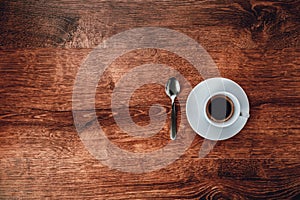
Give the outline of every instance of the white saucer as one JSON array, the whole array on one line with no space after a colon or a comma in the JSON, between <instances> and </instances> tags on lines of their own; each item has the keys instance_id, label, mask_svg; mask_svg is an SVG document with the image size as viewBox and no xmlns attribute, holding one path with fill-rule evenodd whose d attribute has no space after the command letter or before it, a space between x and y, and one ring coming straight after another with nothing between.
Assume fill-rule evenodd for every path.
<instances>
[{"instance_id":1,"label":"white saucer","mask_svg":"<svg viewBox=\"0 0 300 200\"><path fill-rule=\"evenodd\" d=\"M219 78L213 78L207 79L196 86L190 93L187 100L186 107L186 112L188 121L194 131L201 136L207 139L216 141L219 140L224 140L232 137L242 130L246 123L249 117L249 104L247 96L243 89L239 85L233 81L225 78L217 77ZM240 104L240 112L241 114L234 123L229 126L225 127L218 127L213 125L205 118L203 110L205 109L205 101L213 94L219 92L227 92L233 94L238 100Z\"/></svg>"}]
</instances>

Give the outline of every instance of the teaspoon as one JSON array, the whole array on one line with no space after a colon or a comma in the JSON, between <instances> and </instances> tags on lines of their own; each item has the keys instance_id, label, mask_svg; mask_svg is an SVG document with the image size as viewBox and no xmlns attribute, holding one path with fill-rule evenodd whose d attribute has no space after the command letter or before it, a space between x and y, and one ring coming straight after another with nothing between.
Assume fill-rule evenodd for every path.
<instances>
[{"instance_id":1,"label":"teaspoon","mask_svg":"<svg viewBox=\"0 0 300 200\"><path fill-rule=\"evenodd\" d=\"M173 140L175 140L176 136L176 129L177 125L176 118L175 98L176 98L180 91L180 85L178 80L174 77L172 77L167 81L165 89L166 94L171 98L172 105L171 120L170 138Z\"/></svg>"}]
</instances>

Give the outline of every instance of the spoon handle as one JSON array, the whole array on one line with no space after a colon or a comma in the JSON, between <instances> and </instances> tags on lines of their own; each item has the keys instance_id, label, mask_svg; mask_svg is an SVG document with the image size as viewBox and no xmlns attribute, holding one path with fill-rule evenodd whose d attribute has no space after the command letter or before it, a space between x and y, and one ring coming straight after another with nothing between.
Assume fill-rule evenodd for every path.
<instances>
[{"instance_id":1,"label":"spoon handle","mask_svg":"<svg viewBox=\"0 0 300 200\"><path fill-rule=\"evenodd\" d=\"M176 112L175 101L173 101L172 104L171 120L171 124L170 137L173 140L175 140L176 136L176 129L177 125L176 120Z\"/></svg>"}]
</instances>

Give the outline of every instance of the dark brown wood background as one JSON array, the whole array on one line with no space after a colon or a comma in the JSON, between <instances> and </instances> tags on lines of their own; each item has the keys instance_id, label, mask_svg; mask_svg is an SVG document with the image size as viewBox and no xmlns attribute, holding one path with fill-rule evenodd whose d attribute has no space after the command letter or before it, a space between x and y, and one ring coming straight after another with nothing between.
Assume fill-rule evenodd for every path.
<instances>
[{"instance_id":1,"label":"dark brown wood background","mask_svg":"<svg viewBox=\"0 0 300 200\"><path fill-rule=\"evenodd\" d=\"M72 198L85 199L144 199L148 198L187 199L300 199L300 89L300 35L300 4L299 0L261 1L230 0L226 1L139 1L131 2L67 0L32 1L28 0L0 0L0 92L0 199L68 199ZM86 150L75 129L72 116L72 90L76 74L80 65L89 53L102 41L117 33L133 28L151 26L166 27L184 33L199 42L210 54L219 68L222 76L238 82L245 90L249 97L251 108L251 117L243 130L237 135L229 140L218 142L214 149L202 160L197 155L204 138L196 136L191 146L176 162L160 170L144 174L133 174L112 170L103 165ZM127 150L135 152L152 151L169 143L168 125L158 134L145 140L137 140L117 130L109 106L110 98L109 93L120 76L133 67L147 62L164 63L180 71L194 86L204 79L197 75L190 64L175 55L159 50L147 49L128 53L120 58L107 70L105 78L98 86L97 95L107 95L107 101L96 101L98 118L112 142ZM170 101L160 86L145 86L145 90L137 90L131 102L133 120L141 125L149 123L148 111L151 104L159 103L165 107L170 116ZM158 96L145 100L145 95L150 95L153 90L158 91Z\"/></svg>"}]
</instances>

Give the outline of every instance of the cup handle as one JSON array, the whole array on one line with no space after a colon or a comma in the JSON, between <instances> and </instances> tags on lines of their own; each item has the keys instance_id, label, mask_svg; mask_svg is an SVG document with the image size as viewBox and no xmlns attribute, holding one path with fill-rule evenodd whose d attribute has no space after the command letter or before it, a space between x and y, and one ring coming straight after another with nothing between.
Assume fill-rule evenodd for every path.
<instances>
[{"instance_id":1,"label":"cup handle","mask_svg":"<svg viewBox=\"0 0 300 200\"><path fill-rule=\"evenodd\" d=\"M248 118L250 117L250 114L248 113L242 113L241 111L240 115L241 117Z\"/></svg>"}]
</instances>

